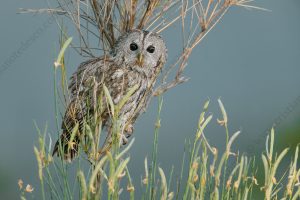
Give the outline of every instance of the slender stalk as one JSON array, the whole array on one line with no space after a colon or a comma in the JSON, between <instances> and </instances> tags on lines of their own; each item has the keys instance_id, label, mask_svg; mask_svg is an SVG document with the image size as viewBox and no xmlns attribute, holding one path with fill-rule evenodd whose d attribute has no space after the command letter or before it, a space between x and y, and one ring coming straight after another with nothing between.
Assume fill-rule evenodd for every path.
<instances>
[{"instance_id":1,"label":"slender stalk","mask_svg":"<svg viewBox=\"0 0 300 200\"><path fill-rule=\"evenodd\" d=\"M160 96L158 99L159 104L158 107L158 112L155 127L154 137L152 155L152 163L150 169L150 180L148 188L146 194L147 192L150 200L155 199L155 187L154 185L156 176L157 164L158 143L158 135L161 124L160 123L160 119L161 111L163 103L163 98Z\"/></svg>"}]
</instances>

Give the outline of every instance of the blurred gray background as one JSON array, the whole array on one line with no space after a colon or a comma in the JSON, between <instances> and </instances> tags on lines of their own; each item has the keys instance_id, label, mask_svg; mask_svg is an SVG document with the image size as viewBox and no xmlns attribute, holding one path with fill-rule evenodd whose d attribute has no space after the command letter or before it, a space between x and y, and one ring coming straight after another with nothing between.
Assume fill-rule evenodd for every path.
<instances>
[{"instance_id":1,"label":"blurred gray background","mask_svg":"<svg viewBox=\"0 0 300 200\"><path fill-rule=\"evenodd\" d=\"M234 148L253 156L263 150L265 137L269 128L275 123L279 142L284 146L293 146L300 141L299 131L300 103L300 0L271 0L259 1L255 4L273 11L267 12L237 8L232 8L217 27L213 29L193 53L185 74L190 81L173 89L164 95L164 103L162 111L162 126L159 136L159 165L164 168L167 173L173 164L175 168L175 175L179 173L184 146L184 140L192 137L196 129L197 122L203 103L208 99L212 100L209 111L214 114L214 119L206 130L206 134L211 144L221 149L224 148L225 131L217 124L216 119L221 116L216 99L221 98L228 112L230 133L243 130ZM19 194L16 181L21 177L25 183L29 183L38 188L37 167L33 151L33 144L37 145L37 133L33 124L34 119L42 129L48 122L48 133L56 140L54 113L53 76L53 62L58 52L58 39L59 33L56 24L47 22L47 15L17 14L18 8L42 8L48 6L44 1L30 0L10 0L2 3L0 7L0 134L0 199L17 199ZM143 163L145 156L151 156L154 124L157 111L157 100L153 100L149 107L148 112L142 115L136 124L135 135L136 141L130 152L132 158L130 164L136 184L140 183L140 178L143 174ZM170 50L169 55L170 60L176 56L177 36L173 34L178 27L174 27L164 33L164 37ZM73 72L83 59L73 53L67 58L69 75Z\"/></svg>"}]
</instances>

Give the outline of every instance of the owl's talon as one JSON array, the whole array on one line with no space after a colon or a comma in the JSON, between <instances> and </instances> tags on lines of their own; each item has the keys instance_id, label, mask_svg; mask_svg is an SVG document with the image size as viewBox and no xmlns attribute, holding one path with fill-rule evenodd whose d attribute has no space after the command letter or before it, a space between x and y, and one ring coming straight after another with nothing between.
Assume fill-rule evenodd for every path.
<instances>
[{"instance_id":1,"label":"owl's talon","mask_svg":"<svg viewBox=\"0 0 300 200\"><path fill-rule=\"evenodd\" d=\"M126 138L128 138L132 135L134 128L132 124L130 124L126 127L125 131L126 135Z\"/></svg>"},{"instance_id":2,"label":"owl's talon","mask_svg":"<svg viewBox=\"0 0 300 200\"><path fill-rule=\"evenodd\" d=\"M128 134L132 134L134 129L133 125L131 124L130 124L126 127L125 132Z\"/></svg>"},{"instance_id":3,"label":"owl's talon","mask_svg":"<svg viewBox=\"0 0 300 200\"><path fill-rule=\"evenodd\" d=\"M120 142L122 142L122 145L126 145L128 142L128 141L125 135L123 134L121 134L121 138Z\"/></svg>"}]
</instances>

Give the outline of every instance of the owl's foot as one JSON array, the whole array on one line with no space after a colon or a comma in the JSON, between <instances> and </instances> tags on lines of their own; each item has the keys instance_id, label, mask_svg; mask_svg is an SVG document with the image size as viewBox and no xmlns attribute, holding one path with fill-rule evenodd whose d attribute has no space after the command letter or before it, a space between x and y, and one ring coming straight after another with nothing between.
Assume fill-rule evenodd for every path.
<instances>
[{"instance_id":1,"label":"owl's foot","mask_svg":"<svg viewBox=\"0 0 300 200\"><path fill-rule=\"evenodd\" d=\"M134 130L134 128L132 124L130 124L126 127L125 131L126 135L126 138L129 138L132 134Z\"/></svg>"},{"instance_id":2,"label":"owl's foot","mask_svg":"<svg viewBox=\"0 0 300 200\"><path fill-rule=\"evenodd\" d=\"M129 124L120 135L120 144L125 145L128 143L128 139L132 134L134 129L132 124Z\"/></svg>"},{"instance_id":3,"label":"owl's foot","mask_svg":"<svg viewBox=\"0 0 300 200\"><path fill-rule=\"evenodd\" d=\"M126 145L128 142L127 136L123 134L121 134L120 142L122 145Z\"/></svg>"}]
</instances>

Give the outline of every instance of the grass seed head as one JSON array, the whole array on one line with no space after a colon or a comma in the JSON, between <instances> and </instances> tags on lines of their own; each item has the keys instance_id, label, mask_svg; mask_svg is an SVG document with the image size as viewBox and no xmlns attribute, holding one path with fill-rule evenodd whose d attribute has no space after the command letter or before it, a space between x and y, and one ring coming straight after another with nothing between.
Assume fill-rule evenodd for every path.
<instances>
[{"instance_id":1,"label":"grass seed head","mask_svg":"<svg viewBox=\"0 0 300 200\"><path fill-rule=\"evenodd\" d=\"M135 190L134 186L132 186L128 185L127 188L128 193L129 192L133 192Z\"/></svg>"},{"instance_id":2,"label":"grass seed head","mask_svg":"<svg viewBox=\"0 0 300 200\"><path fill-rule=\"evenodd\" d=\"M193 178L193 183L196 183L198 181L199 177L196 173Z\"/></svg>"},{"instance_id":3,"label":"grass seed head","mask_svg":"<svg viewBox=\"0 0 300 200\"><path fill-rule=\"evenodd\" d=\"M24 184L22 179L19 179L18 181L18 185L20 190L23 188L23 184Z\"/></svg>"},{"instance_id":4,"label":"grass seed head","mask_svg":"<svg viewBox=\"0 0 300 200\"><path fill-rule=\"evenodd\" d=\"M25 192L30 193L32 193L34 190L34 188L29 184L28 183L25 189Z\"/></svg>"}]
</instances>

